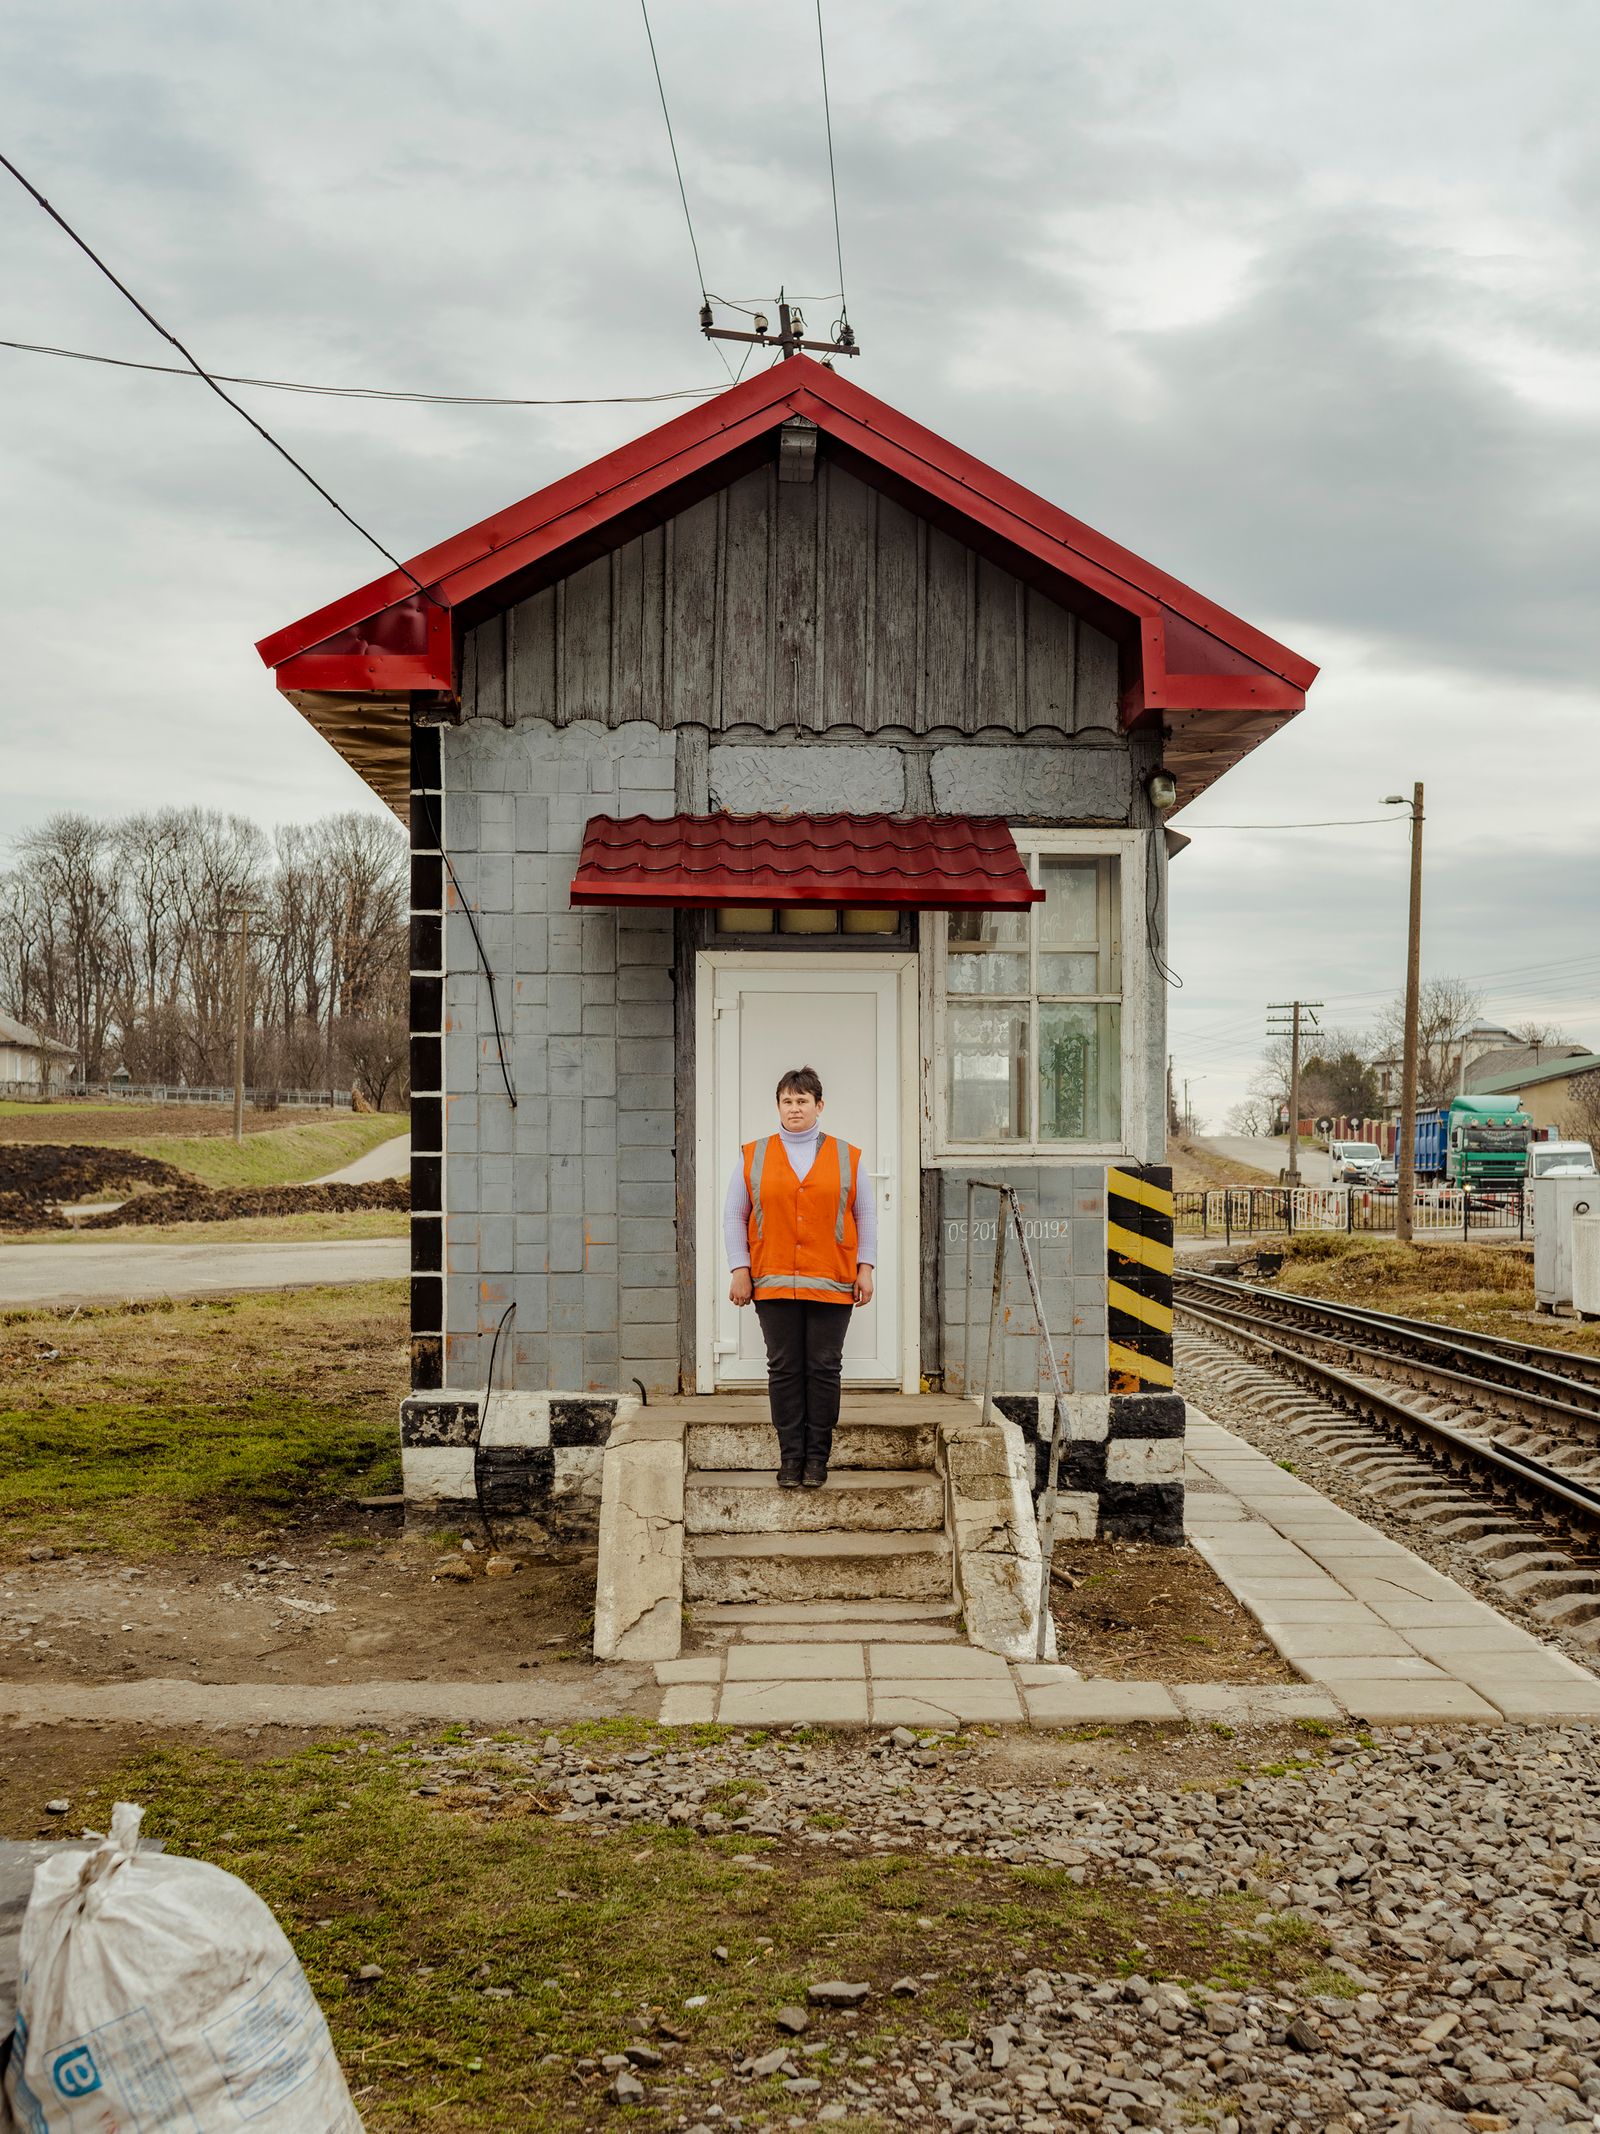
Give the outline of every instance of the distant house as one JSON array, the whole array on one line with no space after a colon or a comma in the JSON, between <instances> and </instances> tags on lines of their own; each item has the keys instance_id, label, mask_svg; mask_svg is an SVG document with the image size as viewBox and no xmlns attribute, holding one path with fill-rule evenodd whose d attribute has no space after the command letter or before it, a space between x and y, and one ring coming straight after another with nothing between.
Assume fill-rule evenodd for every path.
<instances>
[{"instance_id":1,"label":"distant house","mask_svg":"<svg viewBox=\"0 0 1600 2134\"><path fill-rule=\"evenodd\" d=\"M1572 1126L1575 1107L1574 1083L1581 1077L1600 1073L1600 1054L1566 1046L1546 1049L1546 1064L1514 1071L1474 1085L1477 1095L1518 1095L1536 1130L1544 1129L1558 1138ZM1562 1058L1549 1059L1551 1051L1560 1051Z\"/></svg>"},{"instance_id":2,"label":"distant house","mask_svg":"<svg viewBox=\"0 0 1600 2134\"><path fill-rule=\"evenodd\" d=\"M76 1056L72 1047L45 1036L13 1018L0 1013L0 1095L15 1098L41 1098L64 1093Z\"/></svg>"},{"instance_id":3,"label":"distant house","mask_svg":"<svg viewBox=\"0 0 1600 2134\"><path fill-rule=\"evenodd\" d=\"M1583 1054L1585 1048L1567 1043L1526 1044L1507 1027L1480 1021L1451 1039L1444 1058L1441 1080L1453 1091L1496 1094L1515 1085L1499 1080L1504 1076L1534 1070L1552 1062ZM1398 1050L1381 1056L1372 1063L1378 1079L1381 1104L1386 1113L1398 1116L1401 1102L1402 1058Z\"/></svg>"}]
</instances>

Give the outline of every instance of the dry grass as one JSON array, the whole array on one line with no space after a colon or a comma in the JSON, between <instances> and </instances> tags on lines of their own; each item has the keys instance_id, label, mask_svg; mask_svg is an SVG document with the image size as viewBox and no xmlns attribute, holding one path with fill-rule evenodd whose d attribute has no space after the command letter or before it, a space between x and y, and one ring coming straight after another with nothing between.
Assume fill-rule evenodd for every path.
<instances>
[{"instance_id":1,"label":"dry grass","mask_svg":"<svg viewBox=\"0 0 1600 2134\"><path fill-rule=\"evenodd\" d=\"M193 1221L154 1225L118 1224L96 1229L76 1227L5 1232L5 1244L61 1244L65 1243L161 1245L191 1243L259 1243L386 1238L403 1238L408 1234L409 1218L402 1209L369 1209L310 1211L276 1216L242 1217L213 1222Z\"/></svg>"},{"instance_id":2,"label":"dry grass","mask_svg":"<svg viewBox=\"0 0 1600 2134\"><path fill-rule=\"evenodd\" d=\"M1282 1251L1284 1260L1273 1286L1307 1295L1514 1339L1600 1355L1600 1326L1535 1312L1532 1246L1513 1242L1501 1245L1432 1241L1404 1245L1390 1238L1308 1233L1291 1239L1262 1241L1262 1250Z\"/></svg>"},{"instance_id":3,"label":"dry grass","mask_svg":"<svg viewBox=\"0 0 1600 2134\"><path fill-rule=\"evenodd\" d=\"M1168 1159L1173 1169L1173 1186L1176 1191L1201 1190L1231 1186L1260 1187L1276 1183L1276 1173L1258 1169L1223 1156L1195 1141L1177 1139L1169 1142ZM1276 1145L1283 1148L1287 1161L1287 1146L1286 1142Z\"/></svg>"},{"instance_id":4,"label":"dry grass","mask_svg":"<svg viewBox=\"0 0 1600 2134\"><path fill-rule=\"evenodd\" d=\"M158 1104L87 1099L53 1101L46 1103L0 1102L0 1141L129 1143L152 1137L232 1137L233 1124L231 1106L223 1104ZM305 1125L348 1120L355 1115L341 1108L280 1108L272 1110L247 1107L244 1122L247 1134L280 1131Z\"/></svg>"}]
</instances>

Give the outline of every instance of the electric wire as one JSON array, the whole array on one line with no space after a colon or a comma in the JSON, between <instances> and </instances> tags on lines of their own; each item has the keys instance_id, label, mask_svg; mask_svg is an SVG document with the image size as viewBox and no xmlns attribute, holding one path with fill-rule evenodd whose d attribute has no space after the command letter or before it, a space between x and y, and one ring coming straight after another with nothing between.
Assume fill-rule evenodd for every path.
<instances>
[{"instance_id":1,"label":"electric wire","mask_svg":"<svg viewBox=\"0 0 1600 2134\"><path fill-rule=\"evenodd\" d=\"M484 947L474 911L464 894L442 835L442 826L431 795L419 794L433 835L461 908L466 916L487 985L496 1040L498 1061L508 1100L513 1111L518 1108L518 1098L511 1074L500 1016L494 974Z\"/></svg>"},{"instance_id":2,"label":"electric wire","mask_svg":"<svg viewBox=\"0 0 1600 2134\"><path fill-rule=\"evenodd\" d=\"M492 1341L486 1378L484 1398L474 1450L474 1490L478 1511L489 1547L493 1552L495 1541L484 1493L483 1459L490 1406L494 1389L494 1370L501 1337L516 1308L514 1297L506 1306L497 1323Z\"/></svg>"},{"instance_id":3,"label":"electric wire","mask_svg":"<svg viewBox=\"0 0 1600 2134\"><path fill-rule=\"evenodd\" d=\"M842 258L842 247L831 115L822 9L822 0L816 0L816 16L832 204L836 243L836 260L840 285L839 299L841 306L840 324L848 322L848 312ZM837 325L834 337L838 338Z\"/></svg>"},{"instance_id":4,"label":"electric wire","mask_svg":"<svg viewBox=\"0 0 1600 2134\"><path fill-rule=\"evenodd\" d=\"M1383 817L1338 819L1308 822L1286 823L1198 823L1185 825L1185 834L1191 835L1213 830L1282 831L1332 827L1342 827L1402 821L1409 822L1409 814L1387 814Z\"/></svg>"},{"instance_id":5,"label":"electric wire","mask_svg":"<svg viewBox=\"0 0 1600 2134\"><path fill-rule=\"evenodd\" d=\"M156 332L177 350L192 370L323 498L351 527L427 598L432 597L413 571L346 509L318 479L208 372L174 333L164 326L77 231L7 156L0 152L0 166L9 172L32 198Z\"/></svg>"},{"instance_id":6,"label":"electric wire","mask_svg":"<svg viewBox=\"0 0 1600 2134\"><path fill-rule=\"evenodd\" d=\"M647 0L639 0L677 183L694 261L697 281L700 288L703 306L709 301L704 275L690 211L668 103L648 12ZM732 368L720 343L712 343L731 381L733 375Z\"/></svg>"},{"instance_id":7,"label":"electric wire","mask_svg":"<svg viewBox=\"0 0 1600 2134\"><path fill-rule=\"evenodd\" d=\"M208 377L224 383L304 395L373 401L453 406L562 407L653 403L706 397L722 390L714 385L633 395L549 397L437 393L359 386L331 386L276 378L215 372ZM140 361L62 347L0 338L0 348L193 380L197 374L190 368Z\"/></svg>"}]
</instances>

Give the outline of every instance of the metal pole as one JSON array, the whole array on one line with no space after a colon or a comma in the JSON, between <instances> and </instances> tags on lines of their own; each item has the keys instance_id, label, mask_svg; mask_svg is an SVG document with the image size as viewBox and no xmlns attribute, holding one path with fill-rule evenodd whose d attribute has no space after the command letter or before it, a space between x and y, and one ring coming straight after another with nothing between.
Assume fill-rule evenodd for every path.
<instances>
[{"instance_id":1,"label":"metal pole","mask_svg":"<svg viewBox=\"0 0 1600 2134\"><path fill-rule=\"evenodd\" d=\"M1053 1400L1053 1425L1045 1488L1037 1519L1041 1554L1041 1581L1037 1657L1046 1658L1051 1617L1050 1601L1056 1502L1061 1454L1068 1420L1066 1392L1052 1338L1048 1330L1036 1273L1027 1244L1019 1203L1015 1191L1008 1191L1009 1217L1015 1225L1026 1279L1049 1369Z\"/></svg>"},{"instance_id":2,"label":"metal pole","mask_svg":"<svg viewBox=\"0 0 1600 2134\"><path fill-rule=\"evenodd\" d=\"M964 1313L961 1363L963 1396L970 1396L970 1370L969 1366L973 1231L975 1213L976 1181L968 1178L966 1193L966 1211Z\"/></svg>"},{"instance_id":3,"label":"metal pole","mask_svg":"<svg viewBox=\"0 0 1600 2134\"><path fill-rule=\"evenodd\" d=\"M241 1146L244 1136L245 1069L247 1004L246 997L247 946L249 910L242 907L238 914L239 928L236 973L236 1017L234 1073L234 1141Z\"/></svg>"},{"instance_id":4,"label":"metal pole","mask_svg":"<svg viewBox=\"0 0 1600 2134\"><path fill-rule=\"evenodd\" d=\"M1423 809L1424 787L1421 781L1414 784L1412 803L1410 889L1405 1012L1402 1069L1402 1097L1396 1231L1400 1241L1409 1242L1413 1239L1415 1187L1415 1145L1418 1073Z\"/></svg>"},{"instance_id":5,"label":"metal pole","mask_svg":"<svg viewBox=\"0 0 1600 2134\"><path fill-rule=\"evenodd\" d=\"M995 1343L1003 1298L1005 1251L1010 1226L1003 1220L1003 1199L996 1199L996 1239L991 1310L986 1348L984 1379L979 1418L985 1422L993 1386ZM998 1190L1003 1195L1005 1189Z\"/></svg>"}]
</instances>

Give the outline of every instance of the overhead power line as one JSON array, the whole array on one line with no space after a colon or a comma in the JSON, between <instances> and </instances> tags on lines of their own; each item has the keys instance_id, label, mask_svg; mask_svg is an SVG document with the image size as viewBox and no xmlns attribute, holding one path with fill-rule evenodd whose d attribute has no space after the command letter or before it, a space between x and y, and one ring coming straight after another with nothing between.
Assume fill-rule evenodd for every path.
<instances>
[{"instance_id":1,"label":"overhead power line","mask_svg":"<svg viewBox=\"0 0 1600 2134\"><path fill-rule=\"evenodd\" d=\"M360 386L331 386L275 378L217 372L208 374L208 380L304 395L388 402L495 407L557 407L655 403L706 397L721 390L716 386L678 389L638 395L545 397L441 393ZM78 361L191 379L199 375L191 368L132 360L46 344L0 339L0 347Z\"/></svg>"},{"instance_id":2,"label":"overhead power line","mask_svg":"<svg viewBox=\"0 0 1600 2134\"><path fill-rule=\"evenodd\" d=\"M0 166L4 167L154 330L180 353L189 367L327 502L352 528L425 596L428 590L409 568L339 502L330 491L204 368L175 334L165 327L10 159L0 152Z\"/></svg>"},{"instance_id":3,"label":"overhead power line","mask_svg":"<svg viewBox=\"0 0 1600 2134\"><path fill-rule=\"evenodd\" d=\"M1341 827L1400 821L1409 821L1408 817L1387 815L1375 818L1356 818L1290 823L1211 823L1186 825L1184 834L1197 834L1203 831L1219 830L1282 831L1330 827Z\"/></svg>"},{"instance_id":4,"label":"overhead power line","mask_svg":"<svg viewBox=\"0 0 1600 2134\"><path fill-rule=\"evenodd\" d=\"M694 261L696 276L704 307L708 301L706 283L691 215L664 84L649 18L647 0L639 0L677 183ZM730 379L735 377L725 353L719 345L717 352Z\"/></svg>"},{"instance_id":5,"label":"overhead power line","mask_svg":"<svg viewBox=\"0 0 1600 2134\"><path fill-rule=\"evenodd\" d=\"M836 243L836 260L840 285L841 323L849 320L842 260L842 246L828 82L826 54L821 0L816 0L816 15L831 194Z\"/></svg>"}]
</instances>

